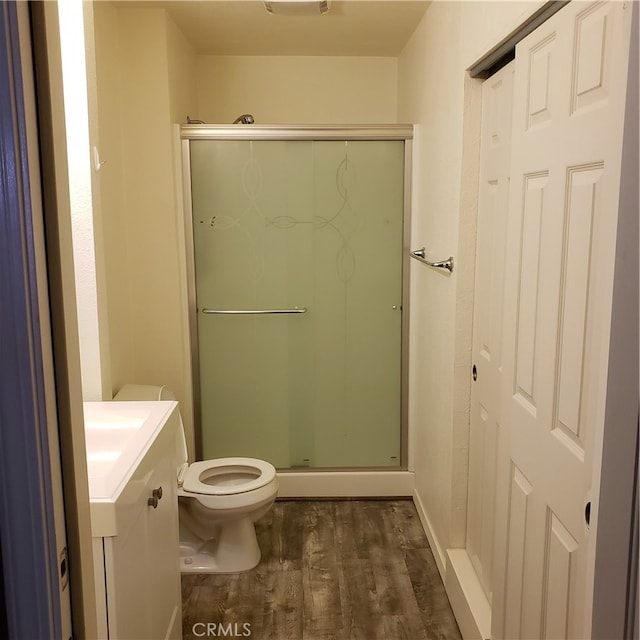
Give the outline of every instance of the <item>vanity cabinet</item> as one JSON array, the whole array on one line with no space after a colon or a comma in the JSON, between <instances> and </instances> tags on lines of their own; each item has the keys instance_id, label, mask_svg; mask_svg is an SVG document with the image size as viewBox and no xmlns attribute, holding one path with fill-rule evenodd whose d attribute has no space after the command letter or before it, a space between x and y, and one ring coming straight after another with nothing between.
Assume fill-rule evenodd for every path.
<instances>
[{"instance_id":1,"label":"vanity cabinet","mask_svg":"<svg viewBox=\"0 0 640 640\"><path fill-rule=\"evenodd\" d=\"M121 640L154 640L168 638L181 639L181 604L176 476L176 439L179 422L175 405L161 416L161 422L149 435L140 453L108 501L91 496L94 562L98 604L99 638ZM176 402L150 403L99 403L104 404L133 405L151 404L176 405ZM90 458L88 464L91 483Z\"/></svg>"}]
</instances>

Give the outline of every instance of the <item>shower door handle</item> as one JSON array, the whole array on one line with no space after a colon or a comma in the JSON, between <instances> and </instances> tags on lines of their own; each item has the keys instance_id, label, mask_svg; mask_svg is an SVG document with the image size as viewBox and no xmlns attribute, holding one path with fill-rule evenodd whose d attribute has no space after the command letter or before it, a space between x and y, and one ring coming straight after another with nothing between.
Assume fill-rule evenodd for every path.
<instances>
[{"instance_id":1,"label":"shower door handle","mask_svg":"<svg viewBox=\"0 0 640 640\"><path fill-rule=\"evenodd\" d=\"M205 308L201 310L203 314L212 315L244 315L267 314L302 314L307 312L307 307L302 307L300 308L296 307L291 309L261 309L239 310L229 310L209 309Z\"/></svg>"}]
</instances>

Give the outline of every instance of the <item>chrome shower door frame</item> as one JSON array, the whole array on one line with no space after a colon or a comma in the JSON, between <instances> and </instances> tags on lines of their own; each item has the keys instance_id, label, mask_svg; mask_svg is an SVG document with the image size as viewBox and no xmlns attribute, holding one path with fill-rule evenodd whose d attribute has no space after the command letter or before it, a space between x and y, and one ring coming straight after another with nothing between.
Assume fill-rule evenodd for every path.
<instances>
[{"instance_id":1,"label":"chrome shower door frame","mask_svg":"<svg viewBox=\"0 0 640 640\"><path fill-rule=\"evenodd\" d=\"M191 186L190 140L243 140L250 141L267 140L282 141L286 140L315 141L375 141L392 140L404 142L404 174L402 278L401 366L400 433L400 465L392 467L346 468L359 471L404 471L408 469L409 459L408 433L409 303L409 281L410 271L409 256L411 221L411 193L413 125L407 124L339 126L335 125L223 125L189 124L180 126L180 140L182 168L184 241L185 241L189 335L195 446L197 459L202 459L199 344L196 300L195 257ZM320 467L311 467L307 470L295 469L301 473L323 471ZM340 468L330 467L326 471L338 471ZM289 469L278 469L285 472Z\"/></svg>"}]
</instances>

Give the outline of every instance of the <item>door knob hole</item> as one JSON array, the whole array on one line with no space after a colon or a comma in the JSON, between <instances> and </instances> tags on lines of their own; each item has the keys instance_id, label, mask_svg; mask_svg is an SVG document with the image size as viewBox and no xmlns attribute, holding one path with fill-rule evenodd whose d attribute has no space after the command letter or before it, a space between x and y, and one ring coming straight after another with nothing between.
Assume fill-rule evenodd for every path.
<instances>
[{"instance_id":1,"label":"door knob hole","mask_svg":"<svg viewBox=\"0 0 640 640\"><path fill-rule=\"evenodd\" d=\"M590 525L590 517L591 505L591 501L588 501L585 507L585 521L588 528Z\"/></svg>"},{"instance_id":2,"label":"door knob hole","mask_svg":"<svg viewBox=\"0 0 640 640\"><path fill-rule=\"evenodd\" d=\"M477 368L475 364L474 364L472 368L472 376L474 381L478 380L477 379Z\"/></svg>"}]
</instances>

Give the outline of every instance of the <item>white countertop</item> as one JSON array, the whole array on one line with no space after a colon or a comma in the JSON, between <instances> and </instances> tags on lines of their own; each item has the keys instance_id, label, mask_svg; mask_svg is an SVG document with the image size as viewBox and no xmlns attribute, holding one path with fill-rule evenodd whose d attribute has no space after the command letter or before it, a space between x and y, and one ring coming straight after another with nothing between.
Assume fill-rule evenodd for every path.
<instances>
[{"instance_id":1,"label":"white countertop","mask_svg":"<svg viewBox=\"0 0 640 640\"><path fill-rule=\"evenodd\" d=\"M173 401L107 401L105 402L84 402L85 437L93 535L115 535L116 525L116 503L122 499L124 489L135 474L136 470L171 415L177 412L177 403Z\"/></svg>"}]
</instances>

